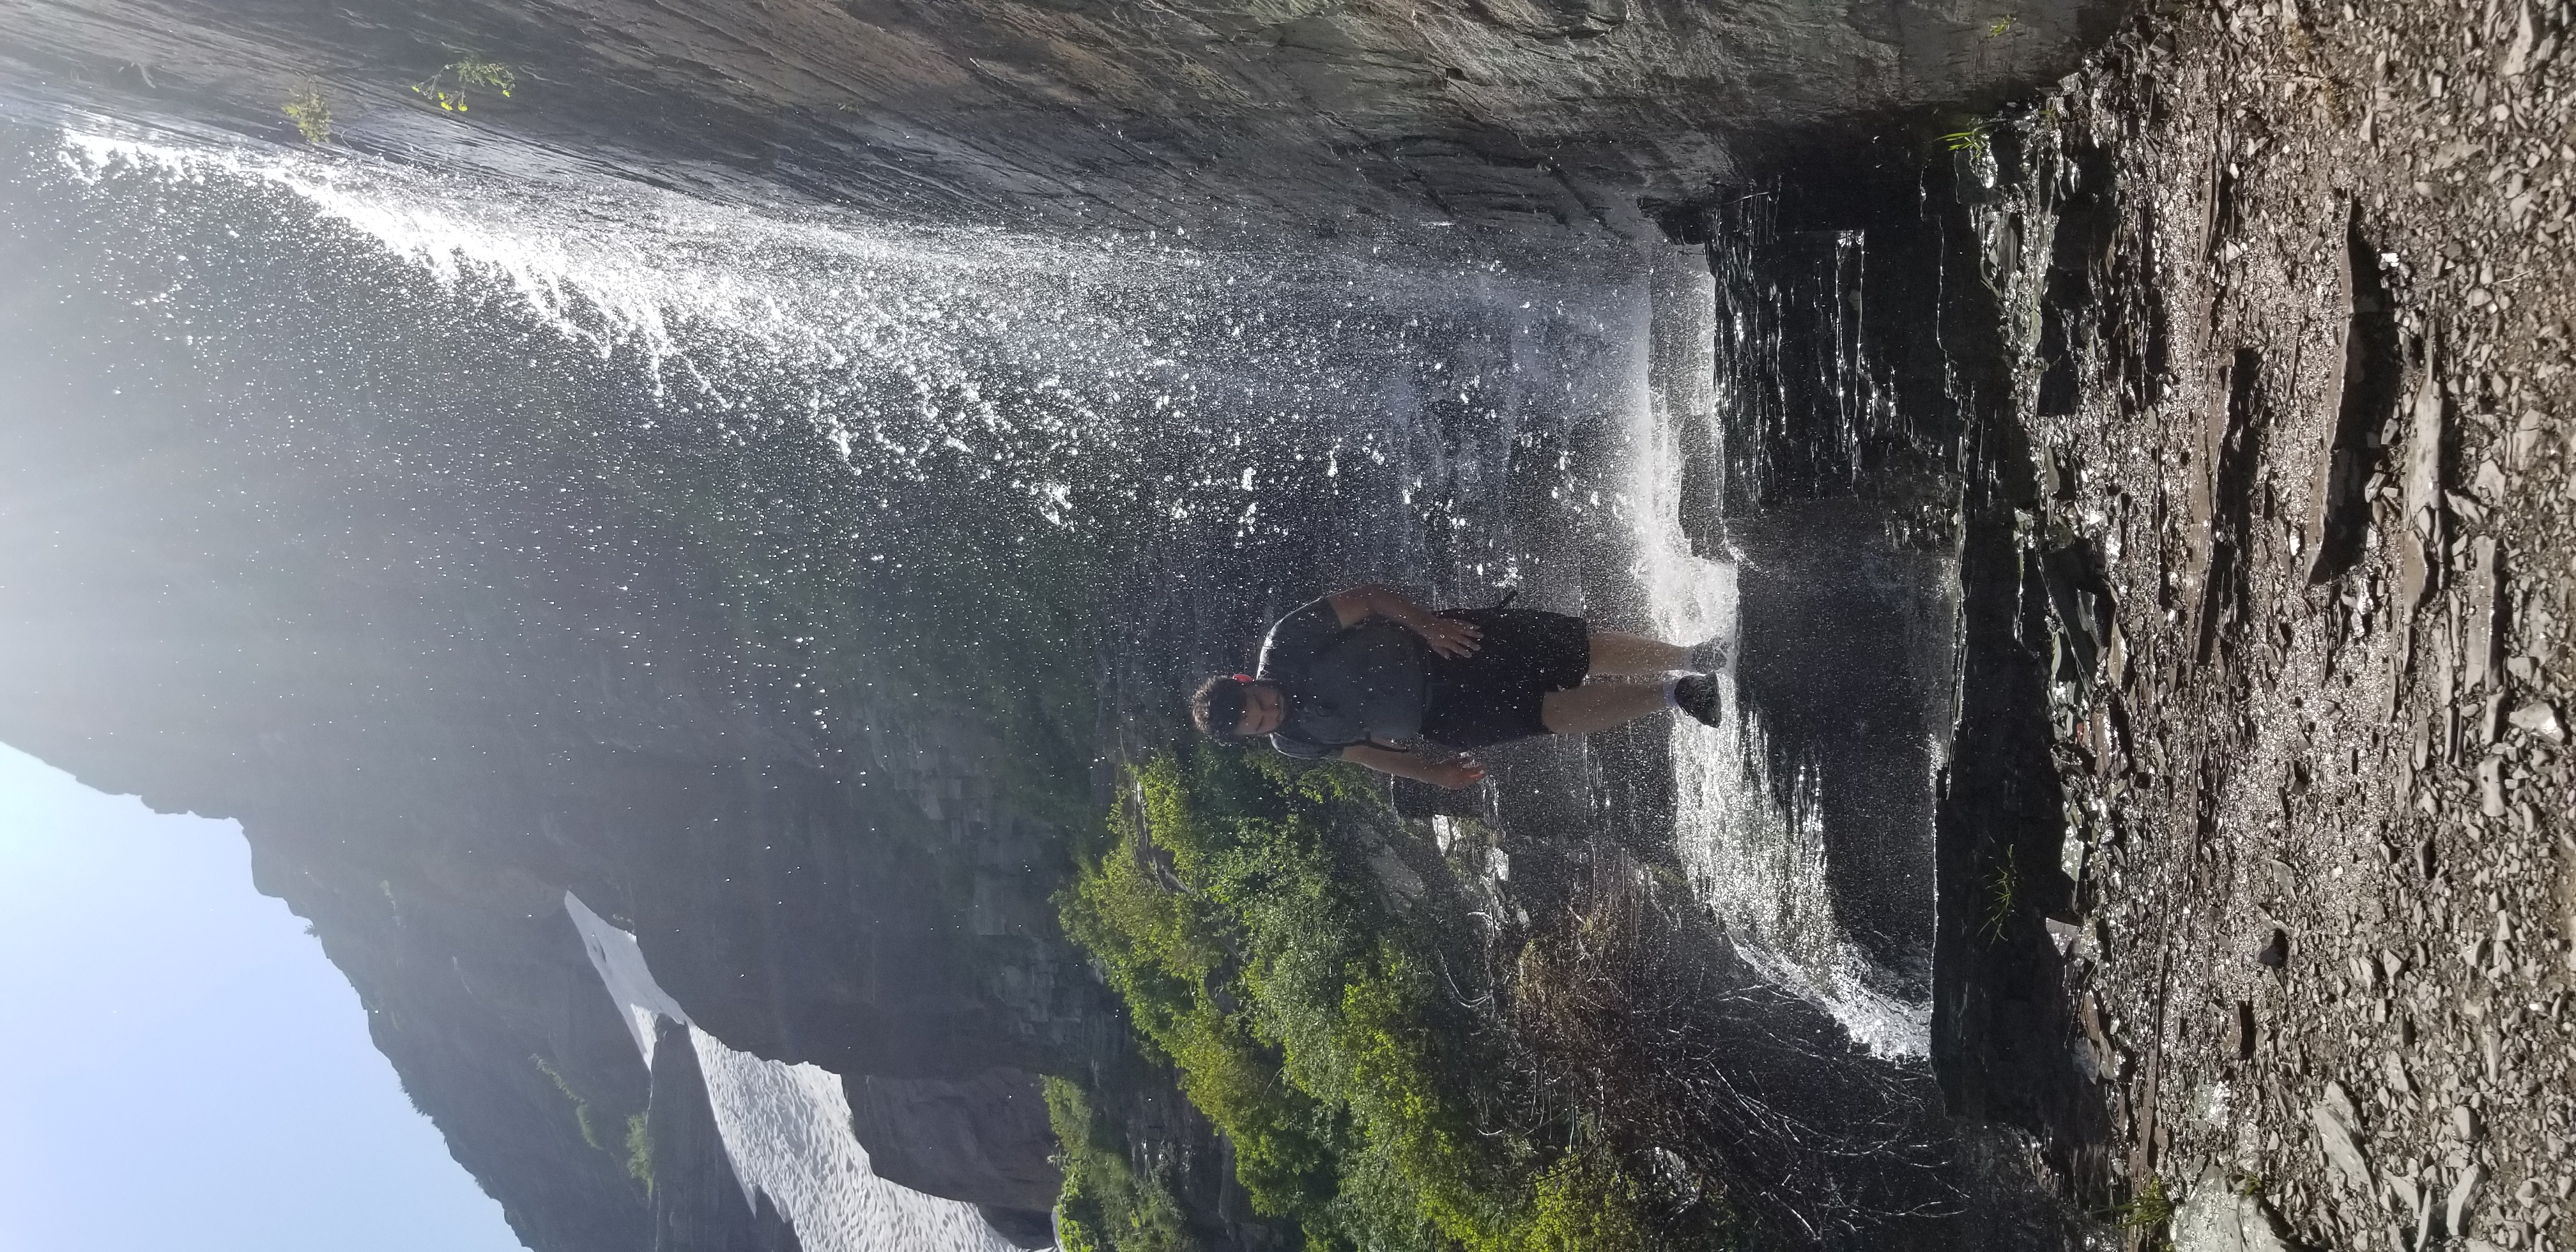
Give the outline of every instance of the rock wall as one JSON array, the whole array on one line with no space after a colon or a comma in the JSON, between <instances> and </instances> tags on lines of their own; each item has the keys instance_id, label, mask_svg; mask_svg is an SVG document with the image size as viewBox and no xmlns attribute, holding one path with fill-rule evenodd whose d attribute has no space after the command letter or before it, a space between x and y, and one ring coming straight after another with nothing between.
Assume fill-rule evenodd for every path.
<instances>
[{"instance_id":1,"label":"rock wall","mask_svg":"<svg viewBox=\"0 0 2576 1252\"><path fill-rule=\"evenodd\" d=\"M567 161L764 198L807 193L912 220L980 220L1050 228L1155 229L1256 235L1421 232L1438 223L1544 235L1636 227L1640 197L1676 203L1703 196L1804 129L1973 98L2063 69L2073 44L2102 16L2071 0L2033 6L2001 0L1732 0L1191 0L1163 5L1101 0L716 0L299 4L234 0L0 0L0 77L43 99L162 114L293 141L280 102L310 86L332 114L334 143L521 170ZM460 86L440 69L470 55L513 67L513 93L464 88L467 113L443 112L413 85Z\"/></svg>"},{"instance_id":2,"label":"rock wall","mask_svg":"<svg viewBox=\"0 0 2576 1252\"><path fill-rule=\"evenodd\" d=\"M1053 1208L1062 1179L1047 1159L1056 1150L1038 1075L998 1067L966 1079L896 1078L870 1074L844 1078L857 1136L869 1153L871 1167L878 1176L912 1187L1000 1209L1045 1212Z\"/></svg>"}]
</instances>

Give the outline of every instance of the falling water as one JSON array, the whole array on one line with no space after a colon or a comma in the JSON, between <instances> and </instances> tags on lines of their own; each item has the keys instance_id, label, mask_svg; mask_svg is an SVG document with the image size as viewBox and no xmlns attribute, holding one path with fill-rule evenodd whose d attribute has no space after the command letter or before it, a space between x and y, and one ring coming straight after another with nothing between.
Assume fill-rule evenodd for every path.
<instances>
[{"instance_id":1,"label":"falling water","mask_svg":"<svg viewBox=\"0 0 2576 1252\"><path fill-rule=\"evenodd\" d=\"M1929 1050L1930 1005L1888 993L1886 976L1847 936L1827 889L1827 842L1816 773L1802 768L1786 789L1775 786L1772 752L1760 714L1741 700L1732 665L1721 677L1728 717L1714 730L1676 717L1671 729L1676 845L1700 894L1724 921L1739 951L1765 975L1828 1008L1856 1040L1887 1057L1919 1057ZM1656 632L1669 640L1738 639L1742 629L1737 556L1725 551L1698 553L1684 527L1687 441L1702 442L1712 458L1725 455L1717 404L1746 402L1715 390L1715 293L1704 258L1666 255L1654 269L1652 324L1633 413L1633 514L1638 575Z\"/></svg>"}]
</instances>

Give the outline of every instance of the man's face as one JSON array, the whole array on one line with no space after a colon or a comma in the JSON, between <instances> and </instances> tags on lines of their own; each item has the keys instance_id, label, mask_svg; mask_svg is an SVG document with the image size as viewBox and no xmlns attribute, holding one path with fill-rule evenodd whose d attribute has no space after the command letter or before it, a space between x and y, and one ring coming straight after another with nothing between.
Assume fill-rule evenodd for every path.
<instances>
[{"instance_id":1,"label":"man's face","mask_svg":"<svg viewBox=\"0 0 2576 1252\"><path fill-rule=\"evenodd\" d=\"M1283 701L1279 689L1267 683L1251 683L1245 687L1245 708L1235 732L1243 736L1261 736L1273 733L1279 728L1284 712Z\"/></svg>"}]
</instances>

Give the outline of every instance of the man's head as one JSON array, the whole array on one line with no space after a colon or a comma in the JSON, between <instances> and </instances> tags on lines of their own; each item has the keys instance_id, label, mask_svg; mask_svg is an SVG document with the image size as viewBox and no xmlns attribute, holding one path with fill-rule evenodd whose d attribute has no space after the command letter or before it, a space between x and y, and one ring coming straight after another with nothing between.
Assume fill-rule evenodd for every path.
<instances>
[{"instance_id":1,"label":"man's head","mask_svg":"<svg viewBox=\"0 0 2576 1252\"><path fill-rule=\"evenodd\" d=\"M1199 686L1190 702L1193 721L1202 732L1220 738L1260 736L1276 732L1284 717L1284 701L1277 685L1238 674L1211 677Z\"/></svg>"}]
</instances>

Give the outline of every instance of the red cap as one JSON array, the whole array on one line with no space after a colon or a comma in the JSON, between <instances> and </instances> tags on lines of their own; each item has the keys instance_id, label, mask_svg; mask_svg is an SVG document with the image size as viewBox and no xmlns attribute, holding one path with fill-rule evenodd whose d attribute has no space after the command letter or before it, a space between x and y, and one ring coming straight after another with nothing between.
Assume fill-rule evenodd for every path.
<instances>
[{"instance_id":1,"label":"red cap","mask_svg":"<svg viewBox=\"0 0 2576 1252\"><path fill-rule=\"evenodd\" d=\"M1238 683L1245 683L1247 684L1255 680L1250 675L1242 673L1237 673L1232 675L1232 679Z\"/></svg>"}]
</instances>

